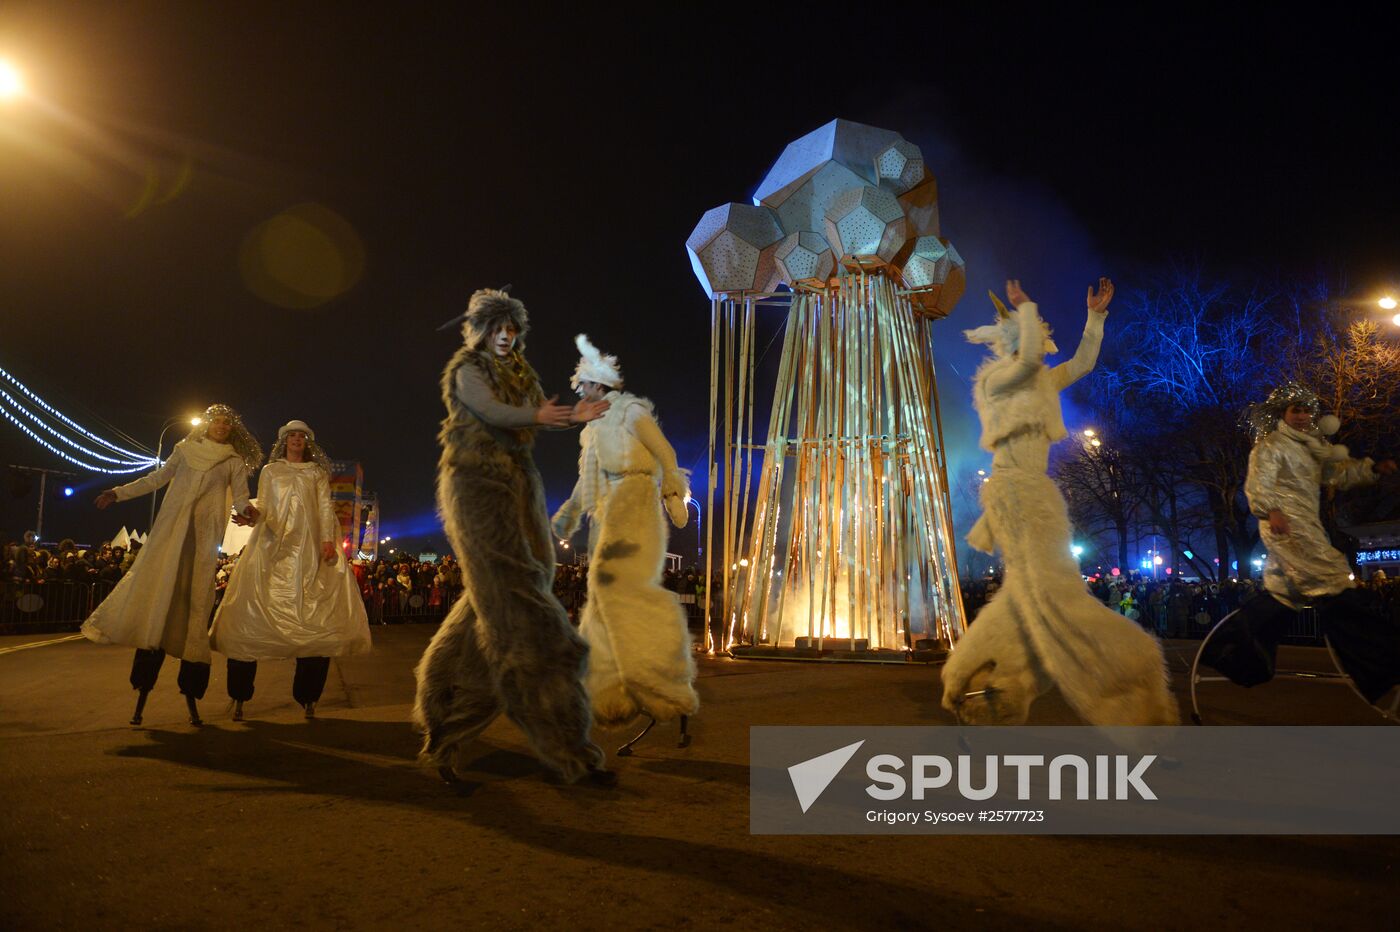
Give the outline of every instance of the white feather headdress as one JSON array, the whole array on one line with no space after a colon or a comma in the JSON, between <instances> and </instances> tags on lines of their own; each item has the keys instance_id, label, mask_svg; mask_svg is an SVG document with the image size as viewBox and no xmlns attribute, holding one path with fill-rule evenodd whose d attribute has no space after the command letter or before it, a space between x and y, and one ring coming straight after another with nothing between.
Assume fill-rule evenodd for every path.
<instances>
[{"instance_id":1,"label":"white feather headdress","mask_svg":"<svg viewBox=\"0 0 1400 932\"><path fill-rule=\"evenodd\" d=\"M605 355L593 345L585 334L578 334L575 341L581 357L570 380L571 387L577 392L582 381L595 382L613 388L619 387L623 382L617 357L612 355Z\"/></svg>"}]
</instances>

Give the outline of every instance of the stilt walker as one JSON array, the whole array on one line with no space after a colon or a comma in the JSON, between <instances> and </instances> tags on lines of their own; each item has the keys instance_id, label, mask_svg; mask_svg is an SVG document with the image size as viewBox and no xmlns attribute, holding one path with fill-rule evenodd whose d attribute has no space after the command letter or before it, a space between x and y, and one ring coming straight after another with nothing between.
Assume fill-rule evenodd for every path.
<instances>
[{"instance_id":1,"label":"stilt walker","mask_svg":"<svg viewBox=\"0 0 1400 932\"><path fill-rule=\"evenodd\" d=\"M1250 454L1245 490L1252 513L1259 519L1259 534L1268 554L1263 574L1264 591L1235 612L1232 622L1223 621L1200 659L1242 686L1258 685L1273 678L1277 644L1291 615L1309 605L1316 607L1320 623L1341 667L1367 702L1375 704L1400 681L1400 628L1380 609L1373 592L1357 587L1345 556L1332 545L1320 517L1319 492L1324 487L1343 489L1376 482L1380 476L1396 472L1395 460L1352 459L1346 447L1326 440L1341 427L1335 415L1321 416L1318 396L1304 385L1289 381L1275 389L1264 402L1251 406L1244 417L1256 440Z\"/></svg>"},{"instance_id":2,"label":"stilt walker","mask_svg":"<svg viewBox=\"0 0 1400 932\"><path fill-rule=\"evenodd\" d=\"M678 596L661 585L668 535L666 516L678 529L687 523L688 481L656 420L652 402L621 390L623 382L616 357L602 355L582 333L575 340L582 355L570 384L585 401L607 401L611 406L605 414L582 429L578 485L551 522L555 533L564 540L574 535L584 514L590 518L588 593L579 630L591 648L586 683L595 718L604 725L623 725L644 714L651 723L617 752L630 755L632 745L658 722L680 717L680 747L689 745L687 722L698 708L691 636Z\"/></svg>"},{"instance_id":3,"label":"stilt walker","mask_svg":"<svg viewBox=\"0 0 1400 932\"><path fill-rule=\"evenodd\" d=\"M444 528L462 569L464 590L435 635L417 667L416 727L426 736L421 756L435 764L445 781L456 782L453 764L457 749L485 729L503 711L526 733L538 758L568 783L585 776L604 786L615 782L615 775L601 768L605 755L590 739L592 718L582 681L589 651L552 589L556 561L542 485L531 454L536 429L584 423L605 413L608 403L582 401L571 407L545 400L537 375L522 355L528 315L523 303L498 289L475 292L461 321L464 342L443 371L442 391L447 413L439 435L438 505Z\"/></svg>"},{"instance_id":4,"label":"stilt walker","mask_svg":"<svg viewBox=\"0 0 1400 932\"><path fill-rule=\"evenodd\" d=\"M1175 701L1168 690L1163 655L1158 643L1140 627L1103 605L1087 591L1070 550L1071 536L1065 500L1047 473L1049 446L1067 435L1057 393L1090 372L1096 362L1113 285L1101 278L1099 290L1089 289L1085 333L1073 358L1051 369L1043 357L1056 349L1035 305L1015 281L1008 282L1007 294L1016 311L1009 311L992 295L998 311L997 323L965 332L971 342L991 345L996 355L981 366L973 379L974 404L983 425L981 446L994 454L991 476L980 490L984 513L967 536L969 544L987 553L1000 549L1006 566L1004 585L981 611L953 650L943 670L943 705L967 723L1024 723L1033 700L1055 685L1085 722L1102 726L1174 724L1179 720Z\"/></svg>"},{"instance_id":5,"label":"stilt walker","mask_svg":"<svg viewBox=\"0 0 1400 932\"><path fill-rule=\"evenodd\" d=\"M258 477L258 505L261 515L233 571L210 633L212 648L228 656L227 688L234 705L233 720L243 720L243 706L253 695L258 660L297 659L292 695L308 719L313 718L328 674L330 658L365 653L371 648L368 618L357 585L337 541L340 528L331 507L329 481L331 466L308 424L294 419L281 427L268 461Z\"/></svg>"},{"instance_id":6,"label":"stilt walker","mask_svg":"<svg viewBox=\"0 0 1400 932\"><path fill-rule=\"evenodd\" d=\"M139 694L131 723L141 725L145 703L167 653L181 658L178 686L185 696L191 724L202 724L195 704L207 691L210 657L208 626L214 603L218 549L226 528L231 507L246 519L256 520L257 512L248 501L248 475L262 461L262 451L232 408L217 403L206 410L200 424L174 448L169 459L155 471L133 482L102 492L95 501L99 509L170 486L146 542L129 572L84 623L82 633L95 642L136 647L130 681Z\"/></svg>"}]
</instances>

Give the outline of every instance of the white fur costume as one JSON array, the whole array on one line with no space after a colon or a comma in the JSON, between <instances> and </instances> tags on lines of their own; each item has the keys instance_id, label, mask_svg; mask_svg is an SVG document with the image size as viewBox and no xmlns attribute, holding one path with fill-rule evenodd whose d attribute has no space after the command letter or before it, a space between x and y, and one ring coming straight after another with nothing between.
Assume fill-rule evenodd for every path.
<instances>
[{"instance_id":1,"label":"white fur costume","mask_svg":"<svg viewBox=\"0 0 1400 932\"><path fill-rule=\"evenodd\" d=\"M980 613L953 650L943 670L943 706L971 723L1024 723L1034 698L1056 685L1081 718L1094 725L1153 725L1177 722L1176 703L1167 688L1162 652L1153 637L1088 594L1070 551L1070 527L1064 498L1046 473L1050 444L1066 436L1057 393L1093 369L1101 342L1104 314L1091 312L1079 348L1071 360L1051 369L1042 360L1053 345L1033 303L1025 302L999 324L967 332L973 342L992 343L998 355L980 367L974 379L974 403L983 424L982 446L994 454L992 475L982 488L984 512L967 537L970 544L988 553L1000 547L1006 568L1004 585Z\"/></svg>"},{"instance_id":2,"label":"white fur costume","mask_svg":"<svg viewBox=\"0 0 1400 932\"><path fill-rule=\"evenodd\" d=\"M651 402L627 393L612 390L604 397L612 404L606 415L586 425L581 436L580 475L575 490L553 518L554 531L563 538L573 536L584 513L590 516L590 578L580 629L591 650L586 682L596 720L605 724L622 724L642 713L661 721L696 712L699 701L693 686L695 671L688 626L677 596L660 585L668 534L662 503L678 528L686 523L687 478L677 466L675 453L656 423Z\"/></svg>"}]
</instances>

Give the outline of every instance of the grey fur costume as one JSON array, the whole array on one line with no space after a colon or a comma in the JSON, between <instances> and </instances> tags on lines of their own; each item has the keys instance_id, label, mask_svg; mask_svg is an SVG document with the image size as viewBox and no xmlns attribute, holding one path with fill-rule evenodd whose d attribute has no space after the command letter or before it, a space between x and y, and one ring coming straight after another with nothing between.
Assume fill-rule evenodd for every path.
<instances>
[{"instance_id":1,"label":"grey fur costume","mask_svg":"<svg viewBox=\"0 0 1400 932\"><path fill-rule=\"evenodd\" d=\"M588 698L582 685L588 649L552 592L555 559L541 480L531 457L535 428L491 425L465 406L457 388L460 369L471 367L486 381L499 403L534 408L544 401L537 377L520 356L521 342L507 364L498 363L487 342L504 323L512 323L523 338L528 323L524 304L500 291L482 290L473 295L463 325L464 344L444 369L441 392L448 412L441 429L437 497L444 528L462 569L464 590L433 638L416 669L417 685L414 724L426 736L421 755L441 766L451 767L457 748L483 731L502 711L524 731L539 759L571 783L602 763L603 753L589 738L592 723Z\"/></svg>"}]
</instances>

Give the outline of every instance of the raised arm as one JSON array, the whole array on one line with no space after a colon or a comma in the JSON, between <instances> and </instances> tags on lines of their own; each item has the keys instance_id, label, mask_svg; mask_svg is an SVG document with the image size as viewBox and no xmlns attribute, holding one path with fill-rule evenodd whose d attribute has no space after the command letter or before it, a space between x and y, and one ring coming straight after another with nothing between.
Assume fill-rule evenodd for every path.
<instances>
[{"instance_id":1,"label":"raised arm","mask_svg":"<svg viewBox=\"0 0 1400 932\"><path fill-rule=\"evenodd\" d=\"M99 507L105 507L101 499L111 494L111 501L124 501L154 492L168 483L173 479L178 463L182 458L182 452L178 444L166 462L156 469L136 480L109 490L99 497Z\"/></svg>"},{"instance_id":2,"label":"raised arm","mask_svg":"<svg viewBox=\"0 0 1400 932\"><path fill-rule=\"evenodd\" d=\"M1007 280L1007 299L1016 307L1019 326L1017 351L1010 365L1000 365L985 375L982 389L989 394L1002 394L1015 390L1032 378L1042 365L1046 349L1043 329L1036 305L1022 289L1018 280Z\"/></svg>"},{"instance_id":3,"label":"raised arm","mask_svg":"<svg viewBox=\"0 0 1400 932\"><path fill-rule=\"evenodd\" d=\"M1056 390L1062 390L1086 375L1094 368L1101 347L1108 306L1114 294L1114 287L1110 279L1100 278L1098 291L1091 287L1086 297L1087 311L1087 321L1078 347L1073 357L1052 369L1052 376Z\"/></svg>"}]
</instances>

